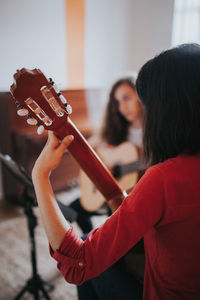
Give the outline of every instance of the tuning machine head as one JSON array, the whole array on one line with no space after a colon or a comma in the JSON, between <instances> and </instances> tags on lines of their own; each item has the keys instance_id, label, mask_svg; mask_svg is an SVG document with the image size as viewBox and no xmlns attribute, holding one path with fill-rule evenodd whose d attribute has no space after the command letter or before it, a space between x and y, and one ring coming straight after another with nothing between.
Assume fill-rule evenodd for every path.
<instances>
[{"instance_id":1,"label":"tuning machine head","mask_svg":"<svg viewBox=\"0 0 200 300\"><path fill-rule=\"evenodd\" d=\"M49 77L49 81L52 86L59 97L61 101L64 105L67 113L70 114L72 113L72 108L70 104L69 105L66 99L62 94L58 87L54 82L51 77L50 79Z\"/></svg>"},{"instance_id":2,"label":"tuning machine head","mask_svg":"<svg viewBox=\"0 0 200 300\"><path fill-rule=\"evenodd\" d=\"M29 114L27 113L29 113L27 109L25 109L17 100L15 103L17 107L18 108L17 113L19 116L25 116Z\"/></svg>"},{"instance_id":3,"label":"tuning machine head","mask_svg":"<svg viewBox=\"0 0 200 300\"><path fill-rule=\"evenodd\" d=\"M40 134L44 133L45 128L44 127L43 125L39 125L37 129L37 130L38 135L42 135Z\"/></svg>"},{"instance_id":4,"label":"tuning machine head","mask_svg":"<svg viewBox=\"0 0 200 300\"><path fill-rule=\"evenodd\" d=\"M15 103L17 107L18 108L17 113L19 116L27 116L27 123L30 125L36 125L37 127L37 131L38 135L41 135L44 131L45 129L43 125L40 125L36 119L32 117L32 116L27 109L22 106L24 105L21 105L17 100Z\"/></svg>"},{"instance_id":5,"label":"tuning machine head","mask_svg":"<svg viewBox=\"0 0 200 300\"><path fill-rule=\"evenodd\" d=\"M37 125L38 123L38 121L30 115L29 114L27 121L28 124L31 125Z\"/></svg>"}]
</instances>

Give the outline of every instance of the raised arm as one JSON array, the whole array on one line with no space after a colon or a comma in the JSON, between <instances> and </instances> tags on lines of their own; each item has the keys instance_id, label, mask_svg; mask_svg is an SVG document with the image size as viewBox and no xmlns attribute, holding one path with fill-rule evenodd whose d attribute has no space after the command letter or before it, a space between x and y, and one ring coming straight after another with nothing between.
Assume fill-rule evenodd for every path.
<instances>
[{"instance_id":1,"label":"raised arm","mask_svg":"<svg viewBox=\"0 0 200 300\"><path fill-rule=\"evenodd\" d=\"M71 143L73 140L73 136L69 135L64 138L60 144L53 132L48 131L48 139L46 144L43 150L37 160L34 166L32 173L32 177L41 217L49 242L51 246L54 251L58 248L70 226L64 217L57 203L49 178L52 170L56 168L60 162L62 156L66 149Z\"/></svg>"}]
</instances>

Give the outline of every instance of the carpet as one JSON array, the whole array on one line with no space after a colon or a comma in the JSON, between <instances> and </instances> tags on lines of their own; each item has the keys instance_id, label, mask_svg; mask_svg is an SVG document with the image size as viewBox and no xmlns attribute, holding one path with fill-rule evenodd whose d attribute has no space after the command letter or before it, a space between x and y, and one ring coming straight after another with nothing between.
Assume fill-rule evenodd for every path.
<instances>
[{"instance_id":1,"label":"carpet","mask_svg":"<svg viewBox=\"0 0 200 300\"><path fill-rule=\"evenodd\" d=\"M29 278L31 278L32 274L30 252L30 247L27 223L27 218L24 216L19 217L0 222L0 300L10 300L14 298L26 283ZM35 228L36 247L38 272L42 279L49 281L55 285L55 289L49 293L51 300L77 300L78 298L75 286L67 283L63 278L59 271L57 270L56 263L50 256L48 250L48 243L43 228L40 223L37 208L35 208L38 224ZM29 293L27 291L21 299L24 300L28 300L33 299L33 296Z\"/></svg>"}]
</instances>

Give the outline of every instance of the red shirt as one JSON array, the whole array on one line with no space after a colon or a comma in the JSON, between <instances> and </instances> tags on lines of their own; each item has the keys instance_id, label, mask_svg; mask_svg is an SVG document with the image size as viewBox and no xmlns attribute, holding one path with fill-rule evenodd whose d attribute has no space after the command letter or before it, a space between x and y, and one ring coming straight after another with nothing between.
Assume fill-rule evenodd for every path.
<instances>
[{"instance_id":1,"label":"red shirt","mask_svg":"<svg viewBox=\"0 0 200 300\"><path fill-rule=\"evenodd\" d=\"M68 231L58 250L51 254L58 262L58 267L67 281L79 285L89 279L98 275L118 260L144 236L145 256L144 300L166 300L185 299L200 300L200 294L200 155L191 156L180 155L150 168L149 168L133 190L123 202L117 211L100 227L91 231L86 240L82 241L72 228Z\"/></svg>"}]
</instances>

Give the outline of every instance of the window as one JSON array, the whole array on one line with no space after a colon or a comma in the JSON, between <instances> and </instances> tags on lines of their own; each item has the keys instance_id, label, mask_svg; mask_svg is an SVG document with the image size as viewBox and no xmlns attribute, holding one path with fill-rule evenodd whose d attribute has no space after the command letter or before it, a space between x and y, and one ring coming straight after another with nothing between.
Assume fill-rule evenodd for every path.
<instances>
[{"instance_id":1,"label":"window","mask_svg":"<svg viewBox=\"0 0 200 300\"><path fill-rule=\"evenodd\" d=\"M200 45L200 0L175 0L174 16L173 21L172 42L172 46L175 46L179 44L191 42L199 43Z\"/></svg>"}]
</instances>

